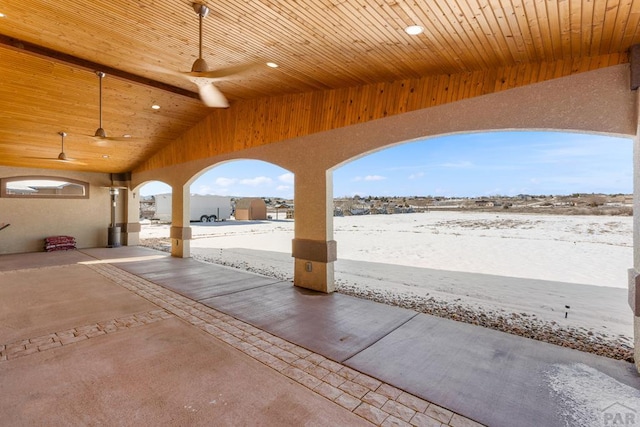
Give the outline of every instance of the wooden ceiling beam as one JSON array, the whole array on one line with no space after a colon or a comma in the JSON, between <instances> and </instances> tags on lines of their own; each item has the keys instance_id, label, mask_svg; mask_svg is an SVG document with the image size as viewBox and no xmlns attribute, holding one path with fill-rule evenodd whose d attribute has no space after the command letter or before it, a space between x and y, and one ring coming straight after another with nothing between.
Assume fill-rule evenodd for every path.
<instances>
[{"instance_id":1,"label":"wooden ceiling beam","mask_svg":"<svg viewBox=\"0 0 640 427\"><path fill-rule=\"evenodd\" d=\"M27 53L44 59L51 60L78 68L93 72L101 71L110 76L118 78L138 84L147 86L194 99L199 99L199 94L179 87L174 86L114 68L101 64L80 58L8 36L0 34L0 46L19 52Z\"/></svg>"}]
</instances>

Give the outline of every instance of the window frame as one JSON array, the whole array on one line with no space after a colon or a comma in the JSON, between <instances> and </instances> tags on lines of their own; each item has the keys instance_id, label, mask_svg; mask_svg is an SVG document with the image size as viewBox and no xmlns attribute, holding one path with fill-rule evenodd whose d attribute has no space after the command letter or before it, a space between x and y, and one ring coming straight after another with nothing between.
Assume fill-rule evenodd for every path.
<instances>
[{"instance_id":1,"label":"window frame","mask_svg":"<svg viewBox=\"0 0 640 427\"><path fill-rule=\"evenodd\" d=\"M90 194L90 184L87 182L69 178L57 176L50 176L35 175L31 176L19 176L3 178L0 178L0 197L5 198L38 199L88 199ZM47 181L55 181L57 182L80 186L83 188L82 194L14 194L7 190L9 184L13 182L26 181L36 181L34 180Z\"/></svg>"}]
</instances>

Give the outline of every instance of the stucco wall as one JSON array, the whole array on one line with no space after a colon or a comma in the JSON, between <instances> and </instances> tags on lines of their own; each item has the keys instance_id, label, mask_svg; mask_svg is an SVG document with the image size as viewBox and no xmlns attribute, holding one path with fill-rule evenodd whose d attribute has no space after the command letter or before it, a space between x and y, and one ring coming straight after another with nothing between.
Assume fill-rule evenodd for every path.
<instances>
[{"instance_id":1,"label":"stucco wall","mask_svg":"<svg viewBox=\"0 0 640 427\"><path fill-rule=\"evenodd\" d=\"M69 235L75 237L79 248L94 247L104 247L107 243L107 228L110 223L110 201L109 190L102 187L110 185L110 174L98 173L68 172L63 171L21 168L0 167L0 178L20 176L53 176L74 179L90 183L89 199L44 199L0 198L0 223L10 223L11 225L0 232L0 254L43 251L45 237L56 235Z\"/></svg>"}]
</instances>

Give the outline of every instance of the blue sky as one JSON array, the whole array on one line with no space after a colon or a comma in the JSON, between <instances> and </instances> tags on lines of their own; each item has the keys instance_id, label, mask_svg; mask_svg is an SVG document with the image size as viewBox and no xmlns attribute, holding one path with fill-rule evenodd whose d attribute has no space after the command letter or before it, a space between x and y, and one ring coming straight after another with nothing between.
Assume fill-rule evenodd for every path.
<instances>
[{"instance_id":1,"label":"blue sky","mask_svg":"<svg viewBox=\"0 0 640 427\"><path fill-rule=\"evenodd\" d=\"M346 164L334 171L334 197L359 195L388 196L482 196L530 194L615 193L632 193L632 141L628 139L572 133L542 132L494 132L488 133L454 135L401 144L379 151ZM286 170L264 162L244 160L225 163L208 171L191 185L191 193L246 196L293 198L294 176ZM157 183L149 183L140 190L142 195L156 194L170 191L168 186Z\"/></svg>"}]
</instances>

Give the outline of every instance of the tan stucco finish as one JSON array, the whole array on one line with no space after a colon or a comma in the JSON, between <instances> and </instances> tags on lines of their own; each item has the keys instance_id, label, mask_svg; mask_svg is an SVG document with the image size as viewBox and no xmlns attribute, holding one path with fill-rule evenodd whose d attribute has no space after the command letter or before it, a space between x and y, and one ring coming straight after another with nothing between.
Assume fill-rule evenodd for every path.
<instances>
[{"instance_id":1,"label":"tan stucco finish","mask_svg":"<svg viewBox=\"0 0 640 427\"><path fill-rule=\"evenodd\" d=\"M0 178L23 176L51 176L74 179L90 183L89 199L44 199L0 198L0 223L10 223L11 225L0 232L0 254L44 251L44 238L57 235L67 235L75 237L79 248L107 246L107 229L110 223L110 201L109 190L103 187L110 185L109 174L73 172L6 167L0 166Z\"/></svg>"}]
</instances>

